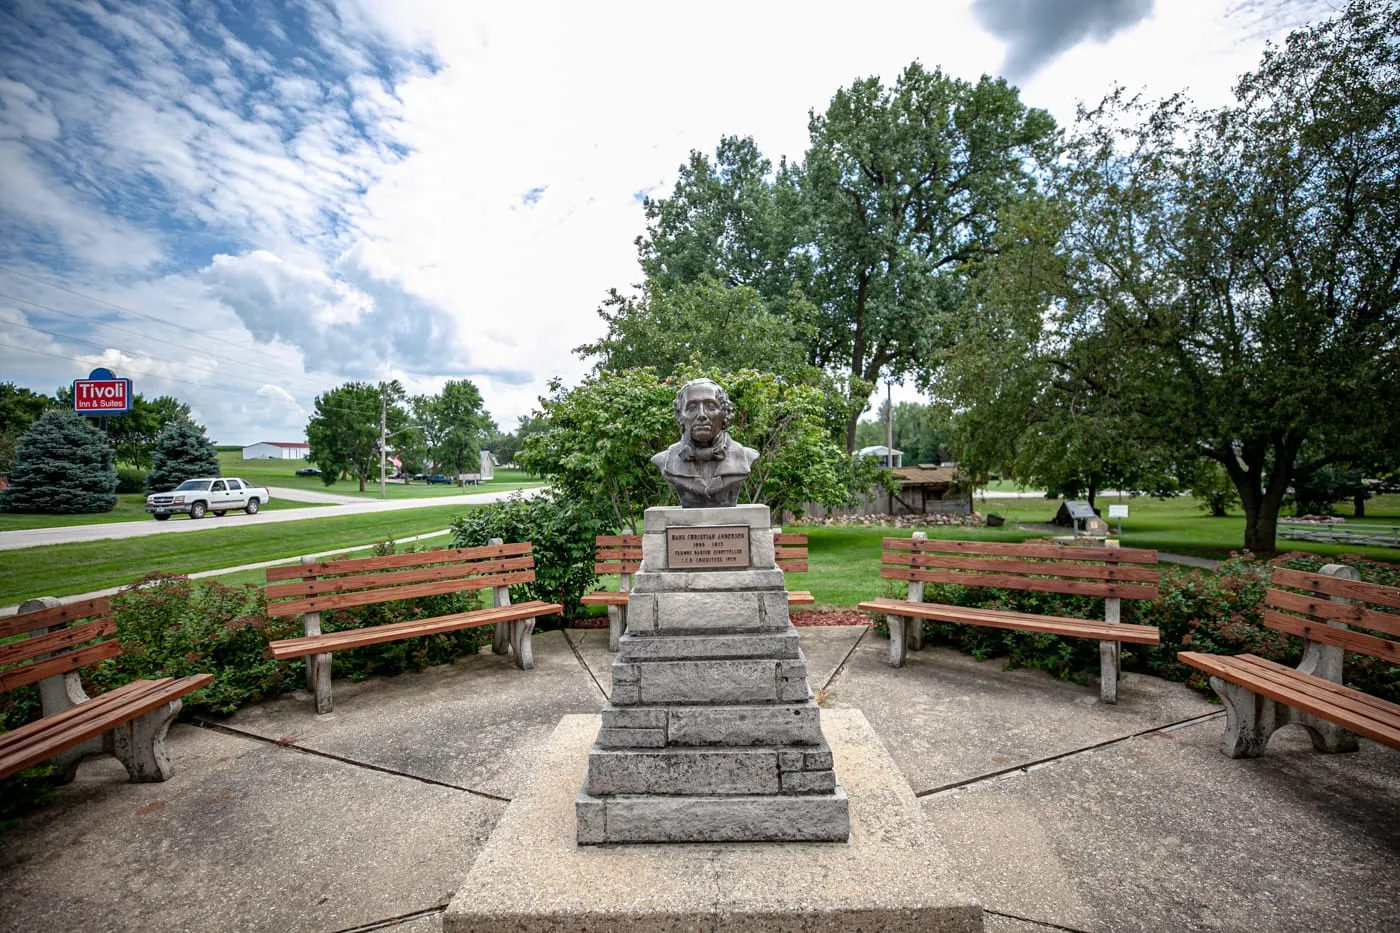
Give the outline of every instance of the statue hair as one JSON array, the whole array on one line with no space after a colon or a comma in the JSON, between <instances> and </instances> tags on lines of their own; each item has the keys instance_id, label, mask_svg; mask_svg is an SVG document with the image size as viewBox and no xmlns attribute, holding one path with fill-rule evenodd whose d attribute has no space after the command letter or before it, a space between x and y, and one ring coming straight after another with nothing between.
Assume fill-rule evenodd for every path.
<instances>
[{"instance_id":1,"label":"statue hair","mask_svg":"<svg viewBox=\"0 0 1400 933\"><path fill-rule=\"evenodd\" d=\"M721 430L727 430L733 419L733 405L725 389L713 380L706 378L698 378L685 383L679 390L673 403L673 413L678 425L682 423L681 419L684 399L686 392L693 387L704 385L714 386L716 392L716 398L721 407L722 415Z\"/></svg>"}]
</instances>

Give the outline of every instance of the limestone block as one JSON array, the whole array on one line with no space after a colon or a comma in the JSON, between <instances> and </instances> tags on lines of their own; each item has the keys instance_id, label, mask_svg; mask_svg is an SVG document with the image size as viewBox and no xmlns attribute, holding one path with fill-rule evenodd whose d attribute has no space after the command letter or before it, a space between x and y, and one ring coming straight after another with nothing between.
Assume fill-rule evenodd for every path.
<instances>
[{"instance_id":1,"label":"limestone block","mask_svg":"<svg viewBox=\"0 0 1400 933\"><path fill-rule=\"evenodd\" d=\"M668 741L672 746L743 745L817 746L823 743L818 708L813 700L798 705L766 706L677 707L669 710Z\"/></svg>"},{"instance_id":2,"label":"limestone block","mask_svg":"<svg viewBox=\"0 0 1400 933\"><path fill-rule=\"evenodd\" d=\"M628 634L648 634L656 631L656 596L651 594L639 594L633 591L629 598L627 616L627 627L623 639Z\"/></svg>"},{"instance_id":3,"label":"limestone block","mask_svg":"<svg viewBox=\"0 0 1400 933\"><path fill-rule=\"evenodd\" d=\"M721 633L706 635L678 635L662 637L631 635L625 636L618 642L618 658L629 662L677 660L704 658L715 659L736 658L802 659L799 637L794 629L783 632L761 632Z\"/></svg>"},{"instance_id":4,"label":"limestone block","mask_svg":"<svg viewBox=\"0 0 1400 933\"><path fill-rule=\"evenodd\" d=\"M645 534L663 533L666 527L682 527L702 525L747 525L754 530L767 530L771 527L769 507L759 504L747 504L724 508L706 508L652 507L645 511L643 530Z\"/></svg>"},{"instance_id":5,"label":"limestone block","mask_svg":"<svg viewBox=\"0 0 1400 933\"><path fill-rule=\"evenodd\" d=\"M602 711L602 728L635 729L663 729L667 728L668 714L666 708L618 708L608 705Z\"/></svg>"},{"instance_id":6,"label":"limestone block","mask_svg":"<svg viewBox=\"0 0 1400 933\"><path fill-rule=\"evenodd\" d=\"M785 662L762 659L738 660L699 660L641 663L634 666L637 671L641 702L650 705L670 703L726 704L743 704L778 701L780 689L789 685L778 676L778 665Z\"/></svg>"},{"instance_id":7,"label":"limestone block","mask_svg":"<svg viewBox=\"0 0 1400 933\"><path fill-rule=\"evenodd\" d=\"M614 686L620 685L627 686L639 684L639 666L633 663L629 663L621 659L614 659L611 670L611 678Z\"/></svg>"},{"instance_id":8,"label":"limestone block","mask_svg":"<svg viewBox=\"0 0 1400 933\"><path fill-rule=\"evenodd\" d=\"M785 772L794 771L802 771L804 759L802 750L783 750L779 752L779 766L780 770Z\"/></svg>"},{"instance_id":9,"label":"limestone block","mask_svg":"<svg viewBox=\"0 0 1400 933\"><path fill-rule=\"evenodd\" d=\"M810 771L822 770L834 768L832 754L828 747L821 750L804 752L804 758L803 769Z\"/></svg>"},{"instance_id":10,"label":"limestone block","mask_svg":"<svg viewBox=\"0 0 1400 933\"><path fill-rule=\"evenodd\" d=\"M608 748L663 748L666 744L666 731L662 729L647 729L609 728L605 727L600 729L597 741L599 745Z\"/></svg>"},{"instance_id":11,"label":"limestone block","mask_svg":"<svg viewBox=\"0 0 1400 933\"><path fill-rule=\"evenodd\" d=\"M781 791L776 750L772 748L674 749L653 750L607 749L595 744L589 755L586 790L589 795L605 797L623 794L676 795L745 795L776 794Z\"/></svg>"},{"instance_id":12,"label":"limestone block","mask_svg":"<svg viewBox=\"0 0 1400 933\"><path fill-rule=\"evenodd\" d=\"M834 771L830 770L821 771L803 771L785 772L781 774L781 785L784 793L823 793L835 791L836 783Z\"/></svg>"},{"instance_id":13,"label":"limestone block","mask_svg":"<svg viewBox=\"0 0 1400 933\"><path fill-rule=\"evenodd\" d=\"M844 791L839 788L829 795L796 795L780 797L665 797L606 799L605 843L649 842L817 841L845 842L850 834L849 804ZM579 844L592 844L580 834ZM580 795L580 805L588 798Z\"/></svg>"},{"instance_id":14,"label":"limestone block","mask_svg":"<svg viewBox=\"0 0 1400 933\"><path fill-rule=\"evenodd\" d=\"M785 628L791 624L790 619L787 592L783 591L764 593L760 594L760 608L764 621L764 628Z\"/></svg>"},{"instance_id":15,"label":"limestone block","mask_svg":"<svg viewBox=\"0 0 1400 933\"><path fill-rule=\"evenodd\" d=\"M683 592L752 591L770 590L781 593L785 602L786 598L784 573L778 569L640 572L634 578L633 593Z\"/></svg>"},{"instance_id":16,"label":"limestone block","mask_svg":"<svg viewBox=\"0 0 1400 933\"><path fill-rule=\"evenodd\" d=\"M639 688L635 685L620 686L614 683L609 698L612 704L624 706L633 705L641 705L640 693Z\"/></svg>"},{"instance_id":17,"label":"limestone block","mask_svg":"<svg viewBox=\"0 0 1400 933\"><path fill-rule=\"evenodd\" d=\"M580 793L576 802L575 809L577 820L577 838L580 845L600 844L607 841L605 831L606 810L604 801Z\"/></svg>"}]
</instances>

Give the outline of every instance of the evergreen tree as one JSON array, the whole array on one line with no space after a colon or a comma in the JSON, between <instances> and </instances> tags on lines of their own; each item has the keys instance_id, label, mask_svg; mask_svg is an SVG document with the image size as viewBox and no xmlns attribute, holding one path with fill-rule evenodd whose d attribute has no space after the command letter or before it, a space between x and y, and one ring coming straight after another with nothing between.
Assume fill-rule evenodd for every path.
<instances>
[{"instance_id":1,"label":"evergreen tree","mask_svg":"<svg viewBox=\"0 0 1400 933\"><path fill-rule=\"evenodd\" d=\"M156 437L153 453L153 466L146 478L146 487L149 492L169 491L187 479L220 476L221 470L214 445L205 437L204 428L180 417L166 425Z\"/></svg>"},{"instance_id":2,"label":"evergreen tree","mask_svg":"<svg viewBox=\"0 0 1400 933\"><path fill-rule=\"evenodd\" d=\"M104 437L81 416L71 411L53 410L42 415L20 439L9 475L9 488L0 493L0 511L34 513L97 513L110 511L117 503L115 491L118 479L112 450Z\"/></svg>"}]
</instances>

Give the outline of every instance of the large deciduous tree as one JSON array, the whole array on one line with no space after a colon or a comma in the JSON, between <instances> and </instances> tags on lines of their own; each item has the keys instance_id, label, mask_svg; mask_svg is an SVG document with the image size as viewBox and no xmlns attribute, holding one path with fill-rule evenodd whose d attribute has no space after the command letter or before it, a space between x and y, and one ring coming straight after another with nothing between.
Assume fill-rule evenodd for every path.
<instances>
[{"instance_id":1,"label":"large deciduous tree","mask_svg":"<svg viewBox=\"0 0 1400 933\"><path fill-rule=\"evenodd\" d=\"M963 370L962 394L945 385L967 421L1009 437L1021 448L1046 435L1046 411L1071 414L1113 431L1119 446L1186 463L1203 456L1222 465L1238 493L1245 516L1244 546L1261 552L1274 549L1278 512L1292 483L1330 464L1383 460L1400 454L1400 429L1393 415L1400 400L1400 30L1400 7L1358 0L1335 19L1294 33L1238 82L1233 105L1204 113L1175 98L1152 107L1114 95L1082 118L1055 184L1055 222L998 256L998 288L987 290L969 350L1000 330L1020 338L1002 343L1007 368L978 388ZM1046 239L1055 241L1054 257L1046 259Z\"/></svg>"},{"instance_id":2,"label":"large deciduous tree","mask_svg":"<svg viewBox=\"0 0 1400 933\"><path fill-rule=\"evenodd\" d=\"M418 396L413 399L412 409L415 420L422 428L428 458L440 473L477 473L480 469L480 448L493 425L485 410L482 397L477 387L469 380L449 380L437 396Z\"/></svg>"},{"instance_id":3,"label":"large deciduous tree","mask_svg":"<svg viewBox=\"0 0 1400 933\"><path fill-rule=\"evenodd\" d=\"M0 511L56 514L108 512L116 505L117 474L114 465L112 450L106 439L83 418L74 412L60 409L46 412L21 436L8 478L9 488L0 491Z\"/></svg>"},{"instance_id":4,"label":"large deciduous tree","mask_svg":"<svg viewBox=\"0 0 1400 933\"><path fill-rule=\"evenodd\" d=\"M369 478L377 476L381 465L380 439L382 414L385 433L396 432L408 424L408 417L403 407L405 392L396 380L376 385L351 381L316 398L315 409L306 428L309 447L308 460L322 471L323 484L330 485L342 476L358 479L359 491L364 492Z\"/></svg>"}]
</instances>

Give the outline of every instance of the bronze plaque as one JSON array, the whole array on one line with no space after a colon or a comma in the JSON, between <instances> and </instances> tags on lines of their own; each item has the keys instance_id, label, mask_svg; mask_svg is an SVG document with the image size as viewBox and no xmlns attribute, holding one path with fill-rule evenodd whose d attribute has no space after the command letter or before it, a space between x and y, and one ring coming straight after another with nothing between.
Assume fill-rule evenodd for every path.
<instances>
[{"instance_id":1,"label":"bronze plaque","mask_svg":"<svg viewBox=\"0 0 1400 933\"><path fill-rule=\"evenodd\" d=\"M750 528L746 525L667 527L667 568L673 570L686 569L747 568L750 563Z\"/></svg>"}]
</instances>

